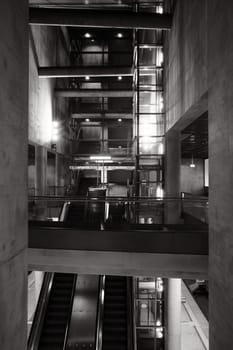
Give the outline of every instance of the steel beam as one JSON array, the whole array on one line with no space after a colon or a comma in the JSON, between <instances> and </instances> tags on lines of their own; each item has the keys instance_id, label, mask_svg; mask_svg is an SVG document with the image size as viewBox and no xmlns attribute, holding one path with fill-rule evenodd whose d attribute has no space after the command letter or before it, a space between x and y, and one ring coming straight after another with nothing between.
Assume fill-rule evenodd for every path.
<instances>
[{"instance_id":1,"label":"steel beam","mask_svg":"<svg viewBox=\"0 0 233 350\"><path fill-rule=\"evenodd\" d=\"M123 76L132 76L133 74L132 68L128 66L123 66L119 67L113 66L91 66L73 67L69 66L67 67L42 67L38 68L38 74L40 78L55 78L78 77L83 77L87 76L92 77L102 77Z\"/></svg>"},{"instance_id":2,"label":"steel beam","mask_svg":"<svg viewBox=\"0 0 233 350\"><path fill-rule=\"evenodd\" d=\"M71 118L76 119L84 119L88 118L95 119L115 119L120 118L123 120L128 119L132 119L133 117L133 113L125 113L121 112L117 113L99 113L95 112L97 113L73 113L71 116Z\"/></svg>"},{"instance_id":3,"label":"steel beam","mask_svg":"<svg viewBox=\"0 0 233 350\"><path fill-rule=\"evenodd\" d=\"M92 97L90 98L97 97L111 97L116 98L133 97L134 92L131 90L111 90L91 89L85 89L80 90L74 89L56 89L54 94L58 97L62 97L67 98L76 97L80 98L85 97Z\"/></svg>"},{"instance_id":4,"label":"steel beam","mask_svg":"<svg viewBox=\"0 0 233 350\"><path fill-rule=\"evenodd\" d=\"M143 13L139 13L128 11L89 10L70 9L38 8L30 8L29 13L29 23L35 25L58 26L94 27L103 28L115 28L138 29L146 29L150 30L161 29L167 30L171 28L172 21L172 17L168 14Z\"/></svg>"}]
</instances>

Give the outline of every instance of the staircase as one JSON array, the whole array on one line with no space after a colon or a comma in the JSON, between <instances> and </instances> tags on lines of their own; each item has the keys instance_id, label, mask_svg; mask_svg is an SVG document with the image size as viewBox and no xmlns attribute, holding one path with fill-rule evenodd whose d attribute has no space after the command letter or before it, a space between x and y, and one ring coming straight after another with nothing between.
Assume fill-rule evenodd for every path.
<instances>
[{"instance_id":1,"label":"staircase","mask_svg":"<svg viewBox=\"0 0 233 350\"><path fill-rule=\"evenodd\" d=\"M55 273L54 276L50 295L46 312L43 326L39 343L38 350L63 350L63 346L66 333L67 324L69 323L70 316L73 299L73 292L75 285L76 279L76 275L72 274L67 274Z\"/></svg>"},{"instance_id":2,"label":"staircase","mask_svg":"<svg viewBox=\"0 0 233 350\"><path fill-rule=\"evenodd\" d=\"M127 308L127 277L109 276L105 276L105 293L104 304L103 327L102 350L127 350L128 344Z\"/></svg>"}]
</instances>

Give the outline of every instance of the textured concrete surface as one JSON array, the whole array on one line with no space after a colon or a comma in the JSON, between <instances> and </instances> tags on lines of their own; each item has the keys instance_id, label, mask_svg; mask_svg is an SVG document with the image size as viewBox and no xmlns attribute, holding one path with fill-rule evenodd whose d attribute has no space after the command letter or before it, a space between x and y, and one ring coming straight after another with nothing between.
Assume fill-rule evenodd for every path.
<instances>
[{"instance_id":1,"label":"textured concrete surface","mask_svg":"<svg viewBox=\"0 0 233 350\"><path fill-rule=\"evenodd\" d=\"M23 0L19 3L14 0L0 1L0 75L1 79L0 90L0 114L1 118L0 137L0 188L1 192L0 201L0 311L1 318L0 335L0 347L4 350L26 350L26 333L27 308L26 304L27 286L26 251L27 241L27 199L26 195L27 175L27 111L28 91L27 87L28 75L28 46L27 23L27 2Z\"/></svg>"},{"instance_id":2,"label":"textured concrete surface","mask_svg":"<svg viewBox=\"0 0 233 350\"><path fill-rule=\"evenodd\" d=\"M202 255L196 256L192 255L172 254L156 254L119 252L87 251L80 250L78 251L71 250L67 251L63 250L57 250L35 249L29 248L28 254L29 269L33 270L64 272L87 274L102 274L136 276L155 276L176 278L201 279L208 279L208 274L207 270L208 262L208 257Z\"/></svg>"},{"instance_id":3,"label":"textured concrete surface","mask_svg":"<svg viewBox=\"0 0 233 350\"><path fill-rule=\"evenodd\" d=\"M166 85L165 88L165 104L167 112L167 129L173 126L183 115L189 111L189 116L195 114L199 114L200 104L199 100L202 100L207 90L207 57L206 34L206 23L207 19L206 14L206 0L201 1L197 0L179 0L176 4L173 20L172 30L167 35L167 42L165 48ZM194 105L196 107L191 109Z\"/></svg>"},{"instance_id":4,"label":"textured concrete surface","mask_svg":"<svg viewBox=\"0 0 233 350\"><path fill-rule=\"evenodd\" d=\"M165 140L166 144L165 161L165 195L169 197L180 198L180 164L181 160L180 149L180 135L179 131L174 130L170 130L166 133ZM179 223L180 217L180 202L167 202L165 208L165 222L167 223L174 224Z\"/></svg>"},{"instance_id":5,"label":"textured concrete surface","mask_svg":"<svg viewBox=\"0 0 233 350\"><path fill-rule=\"evenodd\" d=\"M209 196L210 208L210 248L209 269L210 283L209 287L210 295L210 350L228 349L232 349L233 339L233 217L232 213L233 203L233 129L233 63L233 23L232 19L233 9L233 5L232 1L228 1L224 2L224 7L218 0L208 1L208 30L209 92L209 136L210 186Z\"/></svg>"}]
</instances>

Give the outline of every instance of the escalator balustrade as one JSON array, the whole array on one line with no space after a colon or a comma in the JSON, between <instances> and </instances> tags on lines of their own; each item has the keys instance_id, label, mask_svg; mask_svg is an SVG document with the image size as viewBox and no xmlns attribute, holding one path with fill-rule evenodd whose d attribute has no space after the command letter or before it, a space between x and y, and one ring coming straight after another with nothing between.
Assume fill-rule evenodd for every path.
<instances>
[{"instance_id":1,"label":"escalator balustrade","mask_svg":"<svg viewBox=\"0 0 233 350\"><path fill-rule=\"evenodd\" d=\"M63 350L64 342L67 329L67 325L69 324L70 314L73 301L73 293L76 281L76 275L72 274L67 274L55 273L52 286L44 321L39 343L38 350Z\"/></svg>"}]
</instances>

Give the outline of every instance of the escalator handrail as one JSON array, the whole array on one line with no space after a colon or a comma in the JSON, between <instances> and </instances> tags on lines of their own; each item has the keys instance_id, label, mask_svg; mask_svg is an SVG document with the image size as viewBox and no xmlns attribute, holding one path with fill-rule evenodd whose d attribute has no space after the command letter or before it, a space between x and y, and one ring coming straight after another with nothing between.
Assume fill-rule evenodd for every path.
<instances>
[{"instance_id":1,"label":"escalator handrail","mask_svg":"<svg viewBox=\"0 0 233 350\"><path fill-rule=\"evenodd\" d=\"M46 272L44 276L43 282L40 294L36 308L32 325L28 341L27 349L30 350L37 350L39 345L40 337L46 312L51 290L54 275L55 274Z\"/></svg>"},{"instance_id":2,"label":"escalator handrail","mask_svg":"<svg viewBox=\"0 0 233 350\"><path fill-rule=\"evenodd\" d=\"M133 298L133 286L132 279L133 278L129 277L127 279L127 350L132 350L135 348L134 329L134 317Z\"/></svg>"},{"instance_id":3,"label":"escalator handrail","mask_svg":"<svg viewBox=\"0 0 233 350\"><path fill-rule=\"evenodd\" d=\"M105 282L105 276L100 276L99 279L99 292L98 303L97 318L96 337L96 343L95 350L102 350L102 343L103 325L104 306L104 300Z\"/></svg>"},{"instance_id":4,"label":"escalator handrail","mask_svg":"<svg viewBox=\"0 0 233 350\"><path fill-rule=\"evenodd\" d=\"M65 334L64 339L63 345L62 349L65 350L66 348L68 337L69 330L72 317L72 312L74 297L76 288L77 276L76 274L74 277L74 279L72 289L70 301L69 310L69 318L67 323L66 326Z\"/></svg>"},{"instance_id":5,"label":"escalator handrail","mask_svg":"<svg viewBox=\"0 0 233 350\"><path fill-rule=\"evenodd\" d=\"M132 328L133 334L133 350L137 350L137 339L136 322L136 307L135 302L136 298L135 293L136 288L135 283L135 278L132 278L131 282L132 284L132 291L131 297L132 297L131 301L132 311L132 324L133 330Z\"/></svg>"},{"instance_id":6,"label":"escalator handrail","mask_svg":"<svg viewBox=\"0 0 233 350\"><path fill-rule=\"evenodd\" d=\"M70 205L70 202L64 202L59 215L59 222L65 222L67 218L68 213Z\"/></svg>"}]
</instances>

